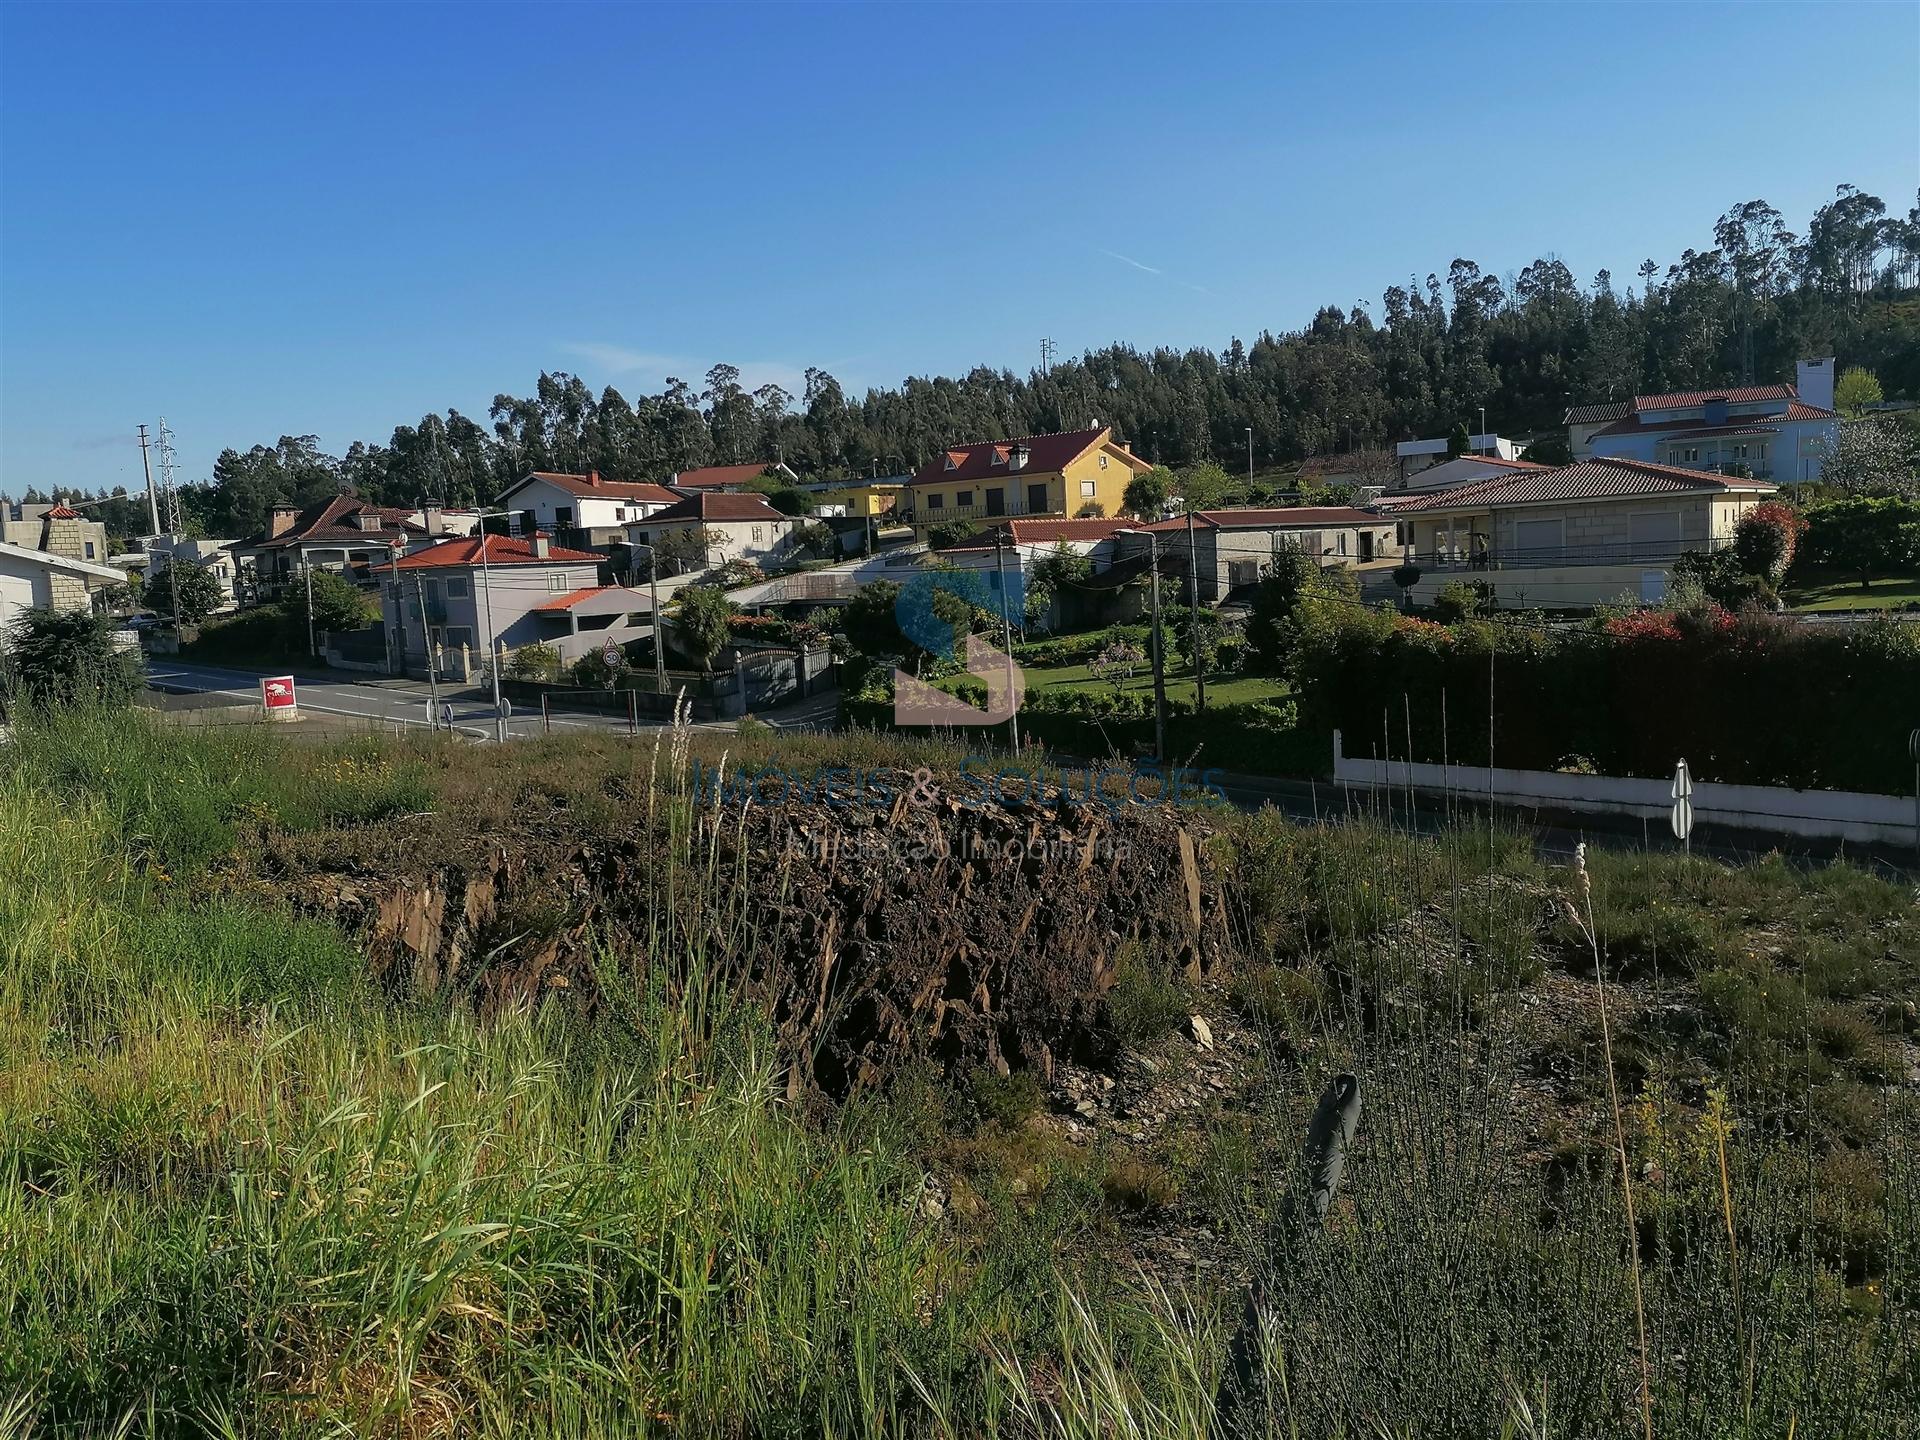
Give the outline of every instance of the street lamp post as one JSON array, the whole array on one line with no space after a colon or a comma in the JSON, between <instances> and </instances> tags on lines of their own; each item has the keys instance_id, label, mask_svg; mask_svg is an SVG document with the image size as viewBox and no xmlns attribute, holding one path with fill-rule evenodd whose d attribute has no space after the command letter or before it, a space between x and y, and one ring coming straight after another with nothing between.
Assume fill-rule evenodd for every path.
<instances>
[{"instance_id":1,"label":"street lamp post","mask_svg":"<svg viewBox=\"0 0 1920 1440\"><path fill-rule=\"evenodd\" d=\"M1155 737L1156 761L1165 759L1165 709L1164 648L1161 628L1157 534L1151 530L1129 528L1114 532L1123 535L1145 535L1149 543L1150 566L1150 644L1155 696Z\"/></svg>"},{"instance_id":2,"label":"street lamp post","mask_svg":"<svg viewBox=\"0 0 1920 1440\"><path fill-rule=\"evenodd\" d=\"M507 737L507 724L501 695L497 641L491 607L489 553L491 537L485 528L485 520L490 517L506 517L511 513L504 509L492 510L482 509L476 512L479 525L478 540L482 574L482 596L487 642L488 666L494 705L496 741L504 744Z\"/></svg>"},{"instance_id":3,"label":"street lamp post","mask_svg":"<svg viewBox=\"0 0 1920 1440\"><path fill-rule=\"evenodd\" d=\"M1251 484L1254 473L1254 454L1253 429L1250 425L1246 428L1247 446L1247 469L1248 479Z\"/></svg>"}]
</instances>

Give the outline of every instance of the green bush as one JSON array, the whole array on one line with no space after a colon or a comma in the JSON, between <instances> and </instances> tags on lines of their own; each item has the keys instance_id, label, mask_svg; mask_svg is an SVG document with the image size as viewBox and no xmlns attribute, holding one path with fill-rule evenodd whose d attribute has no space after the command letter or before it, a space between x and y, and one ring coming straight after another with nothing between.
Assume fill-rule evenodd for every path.
<instances>
[{"instance_id":1,"label":"green bush","mask_svg":"<svg viewBox=\"0 0 1920 1440\"><path fill-rule=\"evenodd\" d=\"M139 654L119 647L111 619L88 611L56 611L38 608L24 611L13 622L4 638L3 670L4 691L34 704L64 705L79 702L114 705L128 703L144 683Z\"/></svg>"}]
</instances>

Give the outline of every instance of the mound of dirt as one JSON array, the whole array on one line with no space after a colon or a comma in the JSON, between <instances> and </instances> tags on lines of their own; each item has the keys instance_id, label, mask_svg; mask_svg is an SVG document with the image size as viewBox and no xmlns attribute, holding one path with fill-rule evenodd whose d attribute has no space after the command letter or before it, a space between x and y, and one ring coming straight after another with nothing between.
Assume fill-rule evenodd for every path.
<instances>
[{"instance_id":1,"label":"mound of dirt","mask_svg":"<svg viewBox=\"0 0 1920 1440\"><path fill-rule=\"evenodd\" d=\"M901 788L888 806L710 801L675 825L571 826L561 811L515 832L474 841L463 856L423 857L413 873L374 875L297 867L282 882L304 905L360 933L373 967L395 992L459 991L486 1008L557 988L586 1010L609 1002L615 987L643 985L651 966L686 966L697 955L766 1006L791 1065L792 1083L841 1096L922 1058L955 1072L981 1064L1052 1074L1057 1059L1096 1064L1110 1057L1102 1010L1123 956L1148 972L1201 978L1218 966L1229 925L1204 858L1205 817L1197 812L1063 803L998 804L929 786ZM328 863L317 846L301 859L310 868Z\"/></svg>"}]
</instances>

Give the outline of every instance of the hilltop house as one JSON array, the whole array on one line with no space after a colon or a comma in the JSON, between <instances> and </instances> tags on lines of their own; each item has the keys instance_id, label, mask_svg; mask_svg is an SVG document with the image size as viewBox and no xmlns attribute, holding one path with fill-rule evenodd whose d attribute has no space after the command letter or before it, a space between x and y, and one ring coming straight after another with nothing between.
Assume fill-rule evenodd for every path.
<instances>
[{"instance_id":1,"label":"hilltop house","mask_svg":"<svg viewBox=\"0 0 1920 1440\"><path fill-rule=\"evenodd\" d=\"M794 556L798 534L809 522L777 511L760 494L701 490L626 527L625 538L633 546L654 546L665 536L692 531L705 532L704 559L694 561L695 568L712 568L740 558L760 565L777 564Z\"/></svg>"},{"instance_id":2,"label":"hilltop house","mask_svg":"<svg viewBox=\"0 0 1920 1440\"><path fill-rule=\"evenodd\" d=\"M510 530L521 535L549 531L565 544L585 548L604 547L624 540L626 525L672 506L682 497L659 484L607 480L594 470L583 475L553 472L531 472L496 497L496 505L509 511Z\"/></svg>"},{"instance_id":3,"label":"hilltop house","mask_svg":"<svg viewBox=\"0 0 1920 1440\"><path fill-rule=\"evenodd\" d=\"M490 534L450 540L418 550L378 566L390 667L401 673L424 673L429 652L439 659L439 672L464 675L469 665L483 662L490 634L502 655L534 643L548 644L570 663L610 639L619 644L651 633L650 601L645 593L599 582L602 556L555 545L543 534L524 539Z\"/></svg>"},{"instance_id":4,"label":"hilltop house","mask_svg":"<svg viewBox=\"0 0 1920 1440\"><path fill-rule=\"evenodd\" d=\"M266 529L233 545L231 552L239 566L252 572L251 592L242 578L243 597L260 601L275 600L292 587L308 568L331 570L345 574L389 560L395 548L409 548L430 542L434 528L413 519L413 511L376 506L348 493L302 509L284 500L273 504Z\"/></svg>"},{"instance_id":5,"label":"hilltop house","mask_svg":"<svg viewBox=\"0 0 1920 1440\"><path fill-rule=\"evenodd\" d=\"M1791 483L1818 479L1823 461L1837 439L1838 416L1833 409L1834 360L1828 357L1801 361L1797 367L1797 382L1636 396L1629 400L1572 408L1565 415L1573 459L1620 458Z\"/></svg>"},{"instance_id":6,"label":"hilltop house","mask_svg":"<svg viewBox=\"0 0 1920 1440\"><path fill-rule=\"evenodd\" d=\"M781 461L761 462L700 467L674 473L667 482L668 487L683 496L702 491L741 493L754 481L764 476L794 484L799 480L797 474Z\"/></svg>"},{"instance_id":7,"label":"hilltop house","mask_svg":"<svg viewBox=\"0 0 1920 1440\"><path fill-rule=\"evenodd\" d=\"M1096 426L1081 430L956 446L941 451L911 478L896 504L896 515L923 534L929 527L955 520L992 520L1008 517L1103 518L1123 515L1125 489L1132 478L1152 468L1113 437L1110 427Z\"/></svg>"},{"instance_id":8,"label":"hilltop house","mask_svg":"<svg viewBox=\"0 0 1920 1440\"><path fill-rule=\"evenodd\" d=\"M1630 593L1652 602L1665 597L1673 562L1683 553L1728 545L1740 515L1777 489L1771 482L1633 460L1597 457L1554 469L1524 469L1397 502L1385 515L1397 522L1405 555L1422 573L1410 596L1415 604L1431 603L1440 586L1455 578L1485 582L1500 604L1582 609ZM1368 593L1390 596L1399 592L1378 577Z\"/></svg>"}]
</instances>

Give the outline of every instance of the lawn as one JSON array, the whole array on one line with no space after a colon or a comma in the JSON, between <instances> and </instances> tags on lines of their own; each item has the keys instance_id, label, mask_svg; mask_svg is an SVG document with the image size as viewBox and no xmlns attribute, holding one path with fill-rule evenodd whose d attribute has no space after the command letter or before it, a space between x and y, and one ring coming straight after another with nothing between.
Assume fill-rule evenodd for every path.
<instances>
[{"instance_id":1,"label":"lawn","mask_svg":"<svg viewBox=\"0 0 1920 1440\"><path fill-rule=\"evenodd\" d=\"M1792 585L1785 596L1791 611L1806 613L1889 609L1920 603L1920 574L1874 578L1864 590L1855 576L1826 572L1808 577L1808 583Z\"/></svg>"},{"instance_id":2,"label":"lawn","mask_svg":"<svg viewBox=\"0 0 1920 1440\"><path fill-rule=\"evenodd\" d=\"M1086 664L1045 667L1028 665L1022 668L1030 691L1058 688L1094 689L1115 684L1123 692L1151 695L1153 684L1151 664L1143 662L1131 677L1116 682L1095 677ZM1287 683L1278 677L1251 675L1238 672L1225 672L1207 677L1207 697L1210 704L1225 704L1278 701L1289 693ZM1170 666L1164 678L1169 699L1193 699L1195 692L1193 673L1188 665Z\"/></svg>"}]
</instances>

